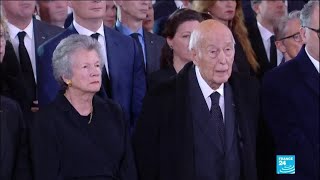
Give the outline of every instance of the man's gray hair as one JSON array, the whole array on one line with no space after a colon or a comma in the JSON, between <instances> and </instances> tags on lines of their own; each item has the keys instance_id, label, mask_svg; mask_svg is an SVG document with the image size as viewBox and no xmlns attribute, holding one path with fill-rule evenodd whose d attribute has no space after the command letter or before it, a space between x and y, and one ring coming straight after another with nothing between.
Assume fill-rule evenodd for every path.
<instances>
[{"instance_id":1,"label":"man's gray hair","mask_svg":"<svg viewBox=\"0 0 320 180\"><path fill-rule=\"evenodd\" d=\"M98 41L89 36L74 34L62 40L58 45L53 53L52 63L53 69L53 73L54 77L58 83L62 86L65 86L65 83L62 78L64 76L67 78L71 78L73 74L72 71L72 61L76 61L76 59L71 58L74 53L78 50L86 50L90 51L92 50L96 51L100 60L100 68L103 68L104 62L104 57L101 51L101 46Z\"/></svg>"},{"instance_id":2,"label":"man's gray hair","mask_svg":"<svg viewBox=\"0 0 320 180\"><path fill-rule=\"evenodd\" d=\"M304 26L309 26L310 24L312 15L314 10L316 6L319 6L319 1L310 1L306 4L305 4L301 11L300 17L301 25Z\"/></svg>"},{"instance_id":3,"label":"man's gray hair","mask_svg":"<svg viewBox=\"0 0 320 180\"><path fill-rule=\"evenodd\" d=\"M190 51L193 49L199 48L199 45L202 40L201 32L199 30L195 30L191 32L190 38L188 48Z\"/></svg>"},{"instance_id":4,"label":"man's gray hair","mask_svg":"<svg viewBox=\"0 0 320 180\"><path fill-rule=\"evenodd\" d=\"M261 3L262 0L251 0L251 6L253 9L254 4Z\"/></svg>"},{"instance_id":5,"label":"man's gray hair","mask_svg":"<svg viewBox=\"0 0 320 180\"><path fill-rule=\"evenodd\" d=\"M288 16L285 16L280 19L279 24L275 27L274 31L276 39L278 40L285 37L286 35L287 30L288 30L287 26L288 22L295 19L299 20L300 18L300 11L296 10L293 11L288 14Z\"/></svg>"},{"instance_id":6,"label":"man's gray hair","mask_svg":"<svg viewBox=\"0 0 320 180\"><path fill-rule=\"evenodd\" d=\"M200 48L200 44L202 43L204 39L203 38L202 32L201 31L196 29L197 30L192 31L189 42L188 48L191 52L192 49L196 49ZM236 43L233 35L231 33L232 39L232 41L235 46L235 42ZM216 34L212 34L213 37Z\"/></svg>"}]
</instances>

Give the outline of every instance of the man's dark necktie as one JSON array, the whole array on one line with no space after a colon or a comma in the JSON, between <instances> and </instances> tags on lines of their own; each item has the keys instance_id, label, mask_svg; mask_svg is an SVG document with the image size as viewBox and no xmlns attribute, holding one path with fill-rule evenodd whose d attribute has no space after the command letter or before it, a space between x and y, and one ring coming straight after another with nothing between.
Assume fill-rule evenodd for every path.
<instances>
[{"instance_id":1,"label":"man's dark necktie","mask_svg":"<svg viewBox=\"0 0 320 180\"><path fill-rule=\"evenodd\" d=\"M139 33L133 33L130 35L134 40L135 38L135 40L137 43L139 51L142 55L143 59L144 57L142 46L139 40ZM147 62L143 61L144 66L146 69L146 63Z\"/></svg>"},{"instance_id":2,"label":"man's dark necktie","mask_svg":"<svg viewBox=\"0 0 320 180\"><path fill-rule=\"evenodd\" d=\"M24 43L24 39L26 35L26 32L22 31L17 34L18 35L19 43L19 48L18 46L20 62L22 72L26 86L25 87L27 92L27 96L33 101L35 101L37 97L36 92L36 85L33 71L31 62L30 57Z\"/></svg>"},{"instance_id":3,"label":"man's dark necktie","mask_svg":"<svg viewBox=\"0 0 320 180\"><path fill-rule=\"evenodd\" d=\"M270 44L271 42L270 51L270 63L272 68L273 68L277 66L277 50L275 44L275 37L273 34L270 38Z\"/></svg>"},{"instance_id":4,"label":"man's dark necktie","mask_svg":"<svg viewBox=\"0 0 320 180\"><path fill-rule=\"evenodd\" d=\"M106 71L106 67L103 67L102 70L102 79L103 79L105 83L103 83L104 87L107 92L106 92L109 98L111 98L111 84L110 79ZM97 40L97 42L100 34L99 33L95 33L91 35L92 38Z\"/></svg>"},{"instance_id":5,"label":"man's dark necktie","mask_svg":"<svg viewBox=\"0 0 320 180\"><path fill-rule=\"evenodd\" d=\"M218 131L222 144L224 150L225 138L225 128L223 120L223 117L221 109L219 105L219 101L220 95L218 92L215 92L210 95L211 101L211 107L210 112L216 125Z\"/></svg>"}]
</instances>

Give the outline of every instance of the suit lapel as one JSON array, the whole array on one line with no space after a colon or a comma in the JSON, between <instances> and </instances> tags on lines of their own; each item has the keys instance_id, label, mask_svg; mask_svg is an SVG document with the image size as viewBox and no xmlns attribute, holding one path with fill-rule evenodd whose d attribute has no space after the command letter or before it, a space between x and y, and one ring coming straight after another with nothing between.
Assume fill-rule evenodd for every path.
<instances>
[{"instance_id":1,"label":"suit lapel","mask_svg":"<svg viewBox=\"0 0 320 180\"><path fill-rule=\"evenodd\" d=\"M191 103L193 108L190 109L190 110L192 114L192 119L194 126L194 128L199 128L201 132L203 132L210 140L220 151L221 152L223 152L223 146L217 130L216 125L212 116L211 115L199 85L197 80L195 71L193 65L192 71L189 72L189 76L190 84L189 82L190 95L189 95Z\"/></svg>"},{"instance_id":2,"label":"suit lapel","mask_svg":"<svg viewBox=\"0 0 320 180\"><path fill-rule=\"evenodd\" d=\"M42 26L38 20L34 19L33 18L33 23L34 35L35 47L35 51L37 51L37 50L41 44L43 44L47 39L49 35L47 34L45 29L42 28Z\"/></svg>"},{"instance_id":3,"label":"suit lapel","mask_svg":"<svg viewBox=\"0 0 320 180\"><path fill-rule=\"evenodd\" d=\"M121 61L121 60L117 58L117 53L126 53L121 51L123 51L123 49L118 49L118 43L114 37L113 39L111 32L108 31L110 31L108 28L104 27L105 38L106 46L107 57L108 65L109 76L112 90L112 92L115 92L115 87L111 84L113 84L113 82L117 81L117 76L116 71L119 70L118 66L120 65Z\"/></svg>"},{"instance_id":4,"label":"suit lapel","mask_svg":"<svg viewBox=\"0 0 320 180\"><path fill-rule=\"evenodd\" d=\"M144 34L145 47L146 59L146 71L148 75L154 67L153 67L155 64L154 60L156 60L157 59L151 56L155 53L152 51L154 48L154 41L151 35L145 30L143 30Z\"/></svg>"},{"instance_id":5,"label":"suit lapel","mask_svg":"<svg viewBox=\"0 0 320 180\"><path fill-rule=\"evenodd\" d=\"M232 92L231 85L230 87L229 83L225 83L224 90L225 112L225 118L226 136L226 154L228 151L232 146L234 134L235 126L235 113L234 115L235 106L233 102Z\"/></svg>"},{"instance_id":6,"label":"suit lapel","mask_svg":"<svg viewBox=\"0 0 320 180\"><path fill-rule=\"evenodd\" d=\"M302 76L303 80L308 88L319 98L319 82L320 84L319 78L319 74L318 72L312 63L305 50L305 46L303 46L295 59L297 59L299 65L298 66L299 69L302 74Z\"/></svg>"}]
</instances>

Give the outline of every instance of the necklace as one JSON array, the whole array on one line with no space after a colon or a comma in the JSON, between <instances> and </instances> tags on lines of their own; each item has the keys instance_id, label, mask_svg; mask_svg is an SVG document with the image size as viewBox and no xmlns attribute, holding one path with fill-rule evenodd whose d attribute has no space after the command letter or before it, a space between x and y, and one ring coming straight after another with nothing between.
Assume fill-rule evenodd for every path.
<instances>
[{"instance_id":1,"label":"necklace","mask_svg":"<svg viewBox=\"0 0 320 180\"><path fill-rule=\"evenodd\" d=\"M89 119L88 124L91 124L93 115L93 105L91 110ZM68 99L69 99L71 100L69 101L72 105L72 100L70 95L69 98L68 97L67 93L64 93L64 96Z\"/></svg>"}]
</instances>

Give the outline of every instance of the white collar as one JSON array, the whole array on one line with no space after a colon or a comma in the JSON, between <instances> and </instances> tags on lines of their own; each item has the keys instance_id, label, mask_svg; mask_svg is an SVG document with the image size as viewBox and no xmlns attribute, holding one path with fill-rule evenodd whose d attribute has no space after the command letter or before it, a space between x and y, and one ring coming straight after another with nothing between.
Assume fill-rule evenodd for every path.
<instances>
[{"instance_id":1,"label":"white collar","mask_svg":"<svg viewBox=\"0 0 320 180\"><path fill-rule=\"evenodd\" d=\"M270 37L274 35L274 34L264 27L257 21L258 28L260 32L261 36L262 37L264 41L268 41L270 38Z\"/></svg>"},{"instance_id":2,"label":"white collar","mask_svg":"<svg viewBox=\"0 0 320 180\"><path fill-rule=\"evenodd\" d=\"M87 29L79 24L74 20L73 19L73 23L74 27L79 34L84 35L90 36L95 33L99 33L100 35L104 37L105 36L104 32L104 28L103 21L101 24L99 28L96 32L90 31L92 30Z\"/></svg>"},{"instance_id":3,"label":"white collar","mask_svg":"<svg viewBox=\"0 0 320 180\"><path fill-rule=\"evenodd\" d=\"M218 92L222 98L224 95L224 84L223 82L217 90L213 90L205 81L202 77L200 73L199 67L195 66L196 75L200 88L205 99L210 98L210 95L215 92Z\"/></svg>"},{"instance_id":4,"label":"white collar","mask_svg":"<svg viewBox=\"0 0 320 180\"><path fill-rule=\"evenodd\" d=\"M179 7L179 9L182 8L188 8L190 7L185 7L182 1L183 0L176 0L174 1L178 9ZM190 6L190 3L188 3L188 6Z\"/></svg>"},{"instance_id":5,"label":"white collar","mask_svg":"<svg viewBox=\"0 0 320 180\"><path fill-rule=\"evenodd\" d=\"M33 38L33 20L31 20L28 26L24 29L20 29L18 28L14 25L7 21L8 28L9 30L9 34L11 39L15 39L16 36L17 38L17 34L22 31L25 31L27 36L31 39Z\"/></svg>"},{"instance_id":6,"label":"white collar","mask_svg":"<svg viewBox=\"0 0 320 180\"><path fill-rule=\"evenodd\" d=\"M319 74L319 61L312 57L308 52L305 46L305 50L307 55L311 61L314 65L318 72Z\"/></svg>"}]
</instances>

